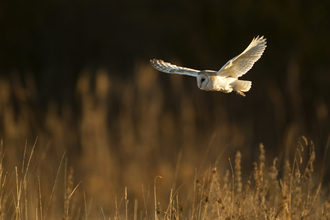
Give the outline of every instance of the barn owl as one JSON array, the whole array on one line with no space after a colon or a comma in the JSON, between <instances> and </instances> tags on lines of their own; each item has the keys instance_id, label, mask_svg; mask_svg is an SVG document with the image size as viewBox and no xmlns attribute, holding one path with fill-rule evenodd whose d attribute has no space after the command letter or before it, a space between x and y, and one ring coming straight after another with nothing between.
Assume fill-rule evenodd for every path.
<instances>
[{"instance_id":1,"label":"barn owl","mask_svg":"<svg viewBox=\"0 0 330 220\"><path fill-rule=\"evenodd\" d=\"M225 93L229 93L233 91L240 95L245 96L243 92L247 92L250 90L252 83L251 81L242 80L238 80L239 76L240 77L250 70L254 64L262 55L266 47L266 40L262 35L261 37L257 36L258 37L254 38L247 48L239 55L228 61L219 71L207 70L202 70L202 71L174 65L173 64L156 59L150 60L152 66L159 71L172 74L176 74L192 76L197 78L197 83L198 87L202 90L209 91L220 91Z\"/></svg>"}]
</instances>

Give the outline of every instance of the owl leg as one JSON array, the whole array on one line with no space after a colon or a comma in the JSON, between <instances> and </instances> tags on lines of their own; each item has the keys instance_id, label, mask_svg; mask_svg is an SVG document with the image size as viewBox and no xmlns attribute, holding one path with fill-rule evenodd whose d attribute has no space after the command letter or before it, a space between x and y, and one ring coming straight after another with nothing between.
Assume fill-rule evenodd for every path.
<instances>
[{"instance_id":1,"label":"owl leg","mask_svg":"<svg viewBox=\"0 0 330 220\"><path fill-rule=\"evenodd\" d=\"M245 95L242 91L246 92L250 90L252 82L251 81L241 80L235 80L231 85L236 92L240 95L244 97L245 97Z\"/></svg>"},{"instance_id":2,"label":"owl leg","mask_svg":"<svg viewBox=\"0 0 330 220\"><path fill-rule=\"evenodd\" d=\"M237 95L238 94L244 97L246 96L243 92L239 91L237 91Z\"/></svg>"},{"instance_id":3,"label":"owl leg","mask_svg":"<svg viewBox=\"0 0 330 220\"><path fill-rule=\"evenodd\" d=\"M236 88L234 88L234 89L238 95L240 95L244 97L246 96L244 93Z\"/></svg>"}]
</instances>

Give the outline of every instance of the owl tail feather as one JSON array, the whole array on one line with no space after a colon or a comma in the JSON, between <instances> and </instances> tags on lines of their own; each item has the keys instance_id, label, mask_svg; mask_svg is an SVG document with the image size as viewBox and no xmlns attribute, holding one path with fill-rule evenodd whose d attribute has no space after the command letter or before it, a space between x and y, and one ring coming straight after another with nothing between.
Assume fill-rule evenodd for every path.
<instances>
[{"instance_id":1,"label":"owl tail feather","mask_svg":"<svg viewBox=\"0 0 330 220\"><path fill-rule=\"evenodd\" d=\"M237 80L233 82L232 85L235 91L239 94L243 96L244 96L246 95L242 92L246 92L250 90L252 83L251 81L239 80Z\"/></svg>"}]
</instances>

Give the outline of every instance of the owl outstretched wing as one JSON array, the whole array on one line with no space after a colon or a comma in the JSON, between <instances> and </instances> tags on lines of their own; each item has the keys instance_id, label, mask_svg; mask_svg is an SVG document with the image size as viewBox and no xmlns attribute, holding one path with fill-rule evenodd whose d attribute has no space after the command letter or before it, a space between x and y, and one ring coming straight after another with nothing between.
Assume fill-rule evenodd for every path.
<instances>
[{"instance_id":1,"label":"owl outstretched wing","mask_svg":"<svg viewBox=\"0 0 330 220\"><path fill-rule=\"evenodd\" d=\"M266 40L262 35L261 37L257 36L258 37L254 38L247 48L239 55L228 61L216 74L220 76L237 78L243 75L251 69L254 64L262 55L266 47Z\"/></svg>"},{"instance_id":2,"label":"owl outstretched wing","mask_svg":"<svg viewBox=\"0 0 330 220\"><path fill-rule=\"evenodd\" d=\"M190 76L197 77L197 76L200 71L198 70L188 68L184 67L177 66L167 62L162 61L164 60L152 59L154 60L150 60L151 65L156 69L162 72L173 74L187 75Z\"/></svg>"}]
</instances>

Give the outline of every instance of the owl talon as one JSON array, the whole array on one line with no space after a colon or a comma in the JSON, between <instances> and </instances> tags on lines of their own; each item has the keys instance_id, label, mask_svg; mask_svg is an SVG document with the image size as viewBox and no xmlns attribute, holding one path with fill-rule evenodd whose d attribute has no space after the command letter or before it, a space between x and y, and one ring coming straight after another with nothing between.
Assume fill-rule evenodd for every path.
<instances>
[{"instance_id":1,"label":"owl talon","mask_svg":"<svg viewBox=\"0 0 330 220\"><path fill-rule=\"evenodd\" d=\"M243 92L239 91L237 91L237 95L238 94L244 97L246 96Z\"/></svg>"}]
</instances>

